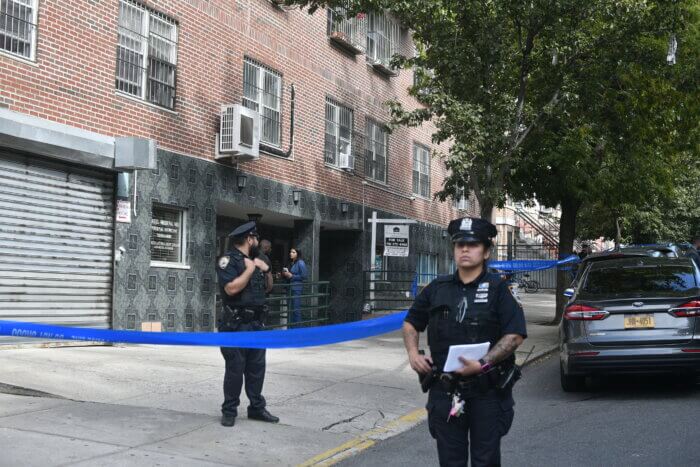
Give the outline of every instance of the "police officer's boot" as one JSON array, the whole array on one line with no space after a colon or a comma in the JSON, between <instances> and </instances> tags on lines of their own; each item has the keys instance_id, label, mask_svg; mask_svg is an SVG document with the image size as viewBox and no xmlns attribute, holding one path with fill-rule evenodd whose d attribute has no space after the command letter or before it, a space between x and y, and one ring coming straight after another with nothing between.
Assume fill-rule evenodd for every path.
<instances>
[{"instance_id":1,"label":"police officer's boot","mask_svg":"<svg viewBox=\"0 0 700 467\"><path fill-rule=\"evenodd\" d=\"M223 414L221 420L221 425L227 427L233 427L235 424L236 417L231 415L229 415Z\"/></svg>"},{"instance_id":2,"label":"police officer's boot","mask_svg":"<svg viewBox=\"0 0 700 467\"><path fill-rule=\"evenodd\" d=\"M271 423L279 423L279 418L271 414L264 408L258 411L248 411L248 418L251 419Z\"/></svg>"}]
</instances>

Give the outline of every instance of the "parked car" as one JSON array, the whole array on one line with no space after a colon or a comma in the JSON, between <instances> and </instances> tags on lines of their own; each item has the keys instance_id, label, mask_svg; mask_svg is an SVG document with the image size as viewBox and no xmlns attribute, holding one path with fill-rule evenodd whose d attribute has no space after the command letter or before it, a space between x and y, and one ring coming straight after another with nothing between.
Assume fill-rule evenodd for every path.
<instances>
[{"instance_id":1,"label":"parked car","mask_svg":"<svg viewBox=\"0 0 700 467\"><path fill-rule=\"evenodd\" d=\"M566 391L584 390L587 376L626 373L669 373L698 374L700 370L700 269L691 258L661 258L646 256L616 258L589 264L565 309L560 326L560 358L561 386Z\"/></svg>"}]
</instances>

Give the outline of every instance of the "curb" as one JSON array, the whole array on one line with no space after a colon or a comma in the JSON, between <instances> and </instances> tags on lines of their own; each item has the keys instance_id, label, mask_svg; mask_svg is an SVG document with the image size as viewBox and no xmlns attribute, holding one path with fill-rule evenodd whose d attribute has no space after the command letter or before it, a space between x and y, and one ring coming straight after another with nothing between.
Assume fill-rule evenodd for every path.
<instances>
[{"instance_id":1,"label":"curb","mask_svg":"<svg viewBox=\"0 0 700 467\"><path fill-rule=\"evenodd\" d=\"M296 467L319 467L332 466L343 460L353 456L375 445L378 441L382 441L398 435L416 426L427 419L427 412L423 407L407 414L383 426L368 431L352 439L341 445L321 453L306 461ZM542 361L550 356L557 351L558 346L552 346L528 360L522 366L523 368Z\"/></svg>"},{"instance_id":2,"label":"curb","mask_svg":"<svg viewBox=\"0 0 700 467\"><path fill-rule=\"evenodd\" d=\"M422 422L427 418L427 413L424 407L409 413L390 422L383 426L370 430L352 439L341 445L324 452L298 465L298 467L325 466L331 466L341 461L367 449L373 446L379 441L385 440L392 437L409 430Z\"/></svg>"}]
</instances>

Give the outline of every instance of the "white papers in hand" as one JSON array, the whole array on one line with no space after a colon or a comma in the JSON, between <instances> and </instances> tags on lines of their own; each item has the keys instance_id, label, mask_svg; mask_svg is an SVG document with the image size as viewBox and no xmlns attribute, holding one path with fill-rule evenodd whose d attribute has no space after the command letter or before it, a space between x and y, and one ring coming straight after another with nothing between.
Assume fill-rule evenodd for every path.
<instances>
[{"instance_id":1,"label":"white papers in hand","mask_svg":"<svg viewBox=\"0 0 700 467\"><path fill-rule=\"evenodd\" d=\"M470 360L478 360L484 357L488 351L490 345L488 341L483 343L464 345L454 345L450 346L448 356L443 371L446 372L452 372L460 369L464 366L459 359L460 356Z\"/></svg>"}]
</instances>

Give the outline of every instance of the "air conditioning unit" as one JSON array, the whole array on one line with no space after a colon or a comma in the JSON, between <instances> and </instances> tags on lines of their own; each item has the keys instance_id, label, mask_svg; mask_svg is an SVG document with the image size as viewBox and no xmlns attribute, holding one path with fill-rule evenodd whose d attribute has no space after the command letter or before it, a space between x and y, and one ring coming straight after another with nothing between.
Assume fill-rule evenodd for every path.
<instances>
[{"instance_id":1,"label":"air conditioning unit","mask_svg":"<svg viewBox=\"0 0 700 467\"><path fill-rule=\"evenodd\" d=\"M238 104L232 105L222 105L221 109L220 126L220 132L217 139L217 150L216 159L232 157L240 161L255 160L259 158L260 124L260 117L258 112Z\"/></svg>"},{"instance_id":2,"label":"air conditioning unit","mask_svg":"<svg viewBox=\"0 0 700 467\"><path fill-rule=\"evenodd\" d=\"M338 159L338 167L343 170L347 170L350 171L354 170L355 166L355 156L351 152L351 146L347 144L346 148L346 152L339 152Z\"/></svg>"}]
</instances>

